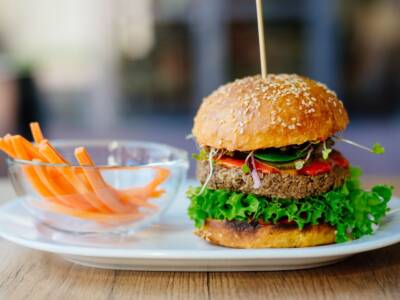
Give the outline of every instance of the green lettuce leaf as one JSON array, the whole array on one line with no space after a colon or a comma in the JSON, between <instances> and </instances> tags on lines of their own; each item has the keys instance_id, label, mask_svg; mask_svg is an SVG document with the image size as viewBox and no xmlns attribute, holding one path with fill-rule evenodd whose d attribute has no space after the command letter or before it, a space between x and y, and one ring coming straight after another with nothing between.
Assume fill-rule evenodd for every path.
<instances>
[{"instance_id":1,"label":"green lettuce leaf","mask_svg":"<svg viewBox=\"0 0 400 300\"><path fill-rule=\"evenodd\" d=\"M373 233L373 225L380 222L388 210L387 204L391 198L393 188L385 185L378 185L367 191L361 189L359 178L361 174L360 169L352 168L350 176L343 186L319 196L308 197L301 200L282 199L276 198L269 199L259 196L222 190L213 190L207 189L199 195L200 188L190 188L187 195L191 202L188 212L189 216L198 228L202 227L207 219L249 221L262 219L266 223L271 222L275 224L282 219L295 222L301 230L308 224L315 225L321 223L326 223L336 227L336 242L343 242Z\"/></svg>"}]
</instances>

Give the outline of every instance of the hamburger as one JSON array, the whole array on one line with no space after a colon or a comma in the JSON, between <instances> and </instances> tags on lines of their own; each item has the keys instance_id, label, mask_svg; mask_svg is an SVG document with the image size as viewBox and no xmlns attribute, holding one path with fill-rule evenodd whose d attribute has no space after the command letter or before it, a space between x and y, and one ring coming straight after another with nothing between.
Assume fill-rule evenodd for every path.
<instances>
[{"instance_id":1,"label":"hamburger","mask_svg":"<svg viewBox=\"0 0 400 300\"><path fill-rule=\"evenodd\" d=\"M378 143L371 149L337 136L339 132L344 131L350 121L344 106L335 93L322 84L304 76L283 74L275 75L270 74L265 78L258 76L246 77L220 87L204 100L195 118L192 134L199 147L199 152L194 155L197 160L197 177L202 186L190 188L187 194L191 202L188 212L196 227L195 234L213 244L236 248L276 248L307 247L348 241L373 232L374 224L378 224L388 210L387 204L391 197L391 187L379 185L368 191L362 189L359 182L360 170L351 167L348 161L335 147L336 141L343 141L378 154L384 153L383 149Z\"/></svg>"}]
</instances>

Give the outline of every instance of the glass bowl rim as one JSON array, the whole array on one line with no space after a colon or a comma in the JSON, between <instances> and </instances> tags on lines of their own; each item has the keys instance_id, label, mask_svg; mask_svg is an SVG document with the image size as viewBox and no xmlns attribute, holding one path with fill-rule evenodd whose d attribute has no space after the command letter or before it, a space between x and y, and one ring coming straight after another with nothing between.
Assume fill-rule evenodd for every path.
<instances>
[{"instance_id":1,"label":"glass bowl rim","mask_svg":"<svg viewBox=\"0 0 400 300\"><path fill-rule=\"evenodd\" d=\"M67 167L89 169L111 169L120 168L129 169L143 167L168 166L172 166L180 163L184 163L188 164L188 153L187 151L176 147L161 143L136 140L124 140L102 139L98 139L82 140L78 139L74 140L63 139L49 140L54 147L77 146L75 147L86 146L105 146L110 145L113 143L123 144L135 146L140 146L144 148L162 149L171 151L177 158L172 160L156 162L134 165L135 166L117 164L113 165L84 166L76 164L58 164L34 161L18 159L7 157L8 166L14 165L27 166L59 167Z\"/></svg>"}]
</instances>

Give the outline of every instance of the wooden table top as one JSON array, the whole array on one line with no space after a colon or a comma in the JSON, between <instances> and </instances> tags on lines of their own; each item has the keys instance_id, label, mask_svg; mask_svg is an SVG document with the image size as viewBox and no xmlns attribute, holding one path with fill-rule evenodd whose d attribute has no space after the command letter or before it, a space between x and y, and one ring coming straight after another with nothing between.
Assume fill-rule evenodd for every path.
<instances>
[{"instance_id":1,"label":"wooden table top","mask_svg":"<svg viewBox=\"0 0 400 300\"><path fill-rule=\"evenodd\" d=\"M357 255L335 265L308 270L268 272L206 273L113 271L82 267L65 261L58 256L21 247L0 239L0 299L185 299L288 299L392 299L400 299L400 244L374 251ZM397 189L396 195L399 195L400 177L378 178L369 177L365 181L367 186L372 182L383 182L394 185ZM0 183L0 202L11 199L13 194L11 186L3 179Z\"/></svg>"}]
</instances>

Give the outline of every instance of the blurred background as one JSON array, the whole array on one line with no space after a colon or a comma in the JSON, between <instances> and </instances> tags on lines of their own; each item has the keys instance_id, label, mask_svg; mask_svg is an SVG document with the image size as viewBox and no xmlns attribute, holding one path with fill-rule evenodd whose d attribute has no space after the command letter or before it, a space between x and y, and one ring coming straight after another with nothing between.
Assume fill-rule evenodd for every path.
<instances>
[{"instance_id":1,"label":"blurred background","mask_svg":"<svg viewBox=\"0 0 400 300\"><path fill-rule=\"evenodd\" d=\"M259 61L255 0L0 0L0 135L17 132L27 136L28 123L33 120L39 120L49 138L93 138L149 140L171 144L195 152L194 142L184 138L191 131L193 115L204 97L221 84L234 79L259 72ZM275 73L300 73L321 81L336 90L350 112L352 123L343 136L367 145L378 141L386 147L385 156L377 157L351 147L339 145L355 165L362 165L365 173L377 175L399 175L400 115L400 0L264 0L269 71ZM4 164L0 169L5 175Z\"/></svg>"}]
</instances>

